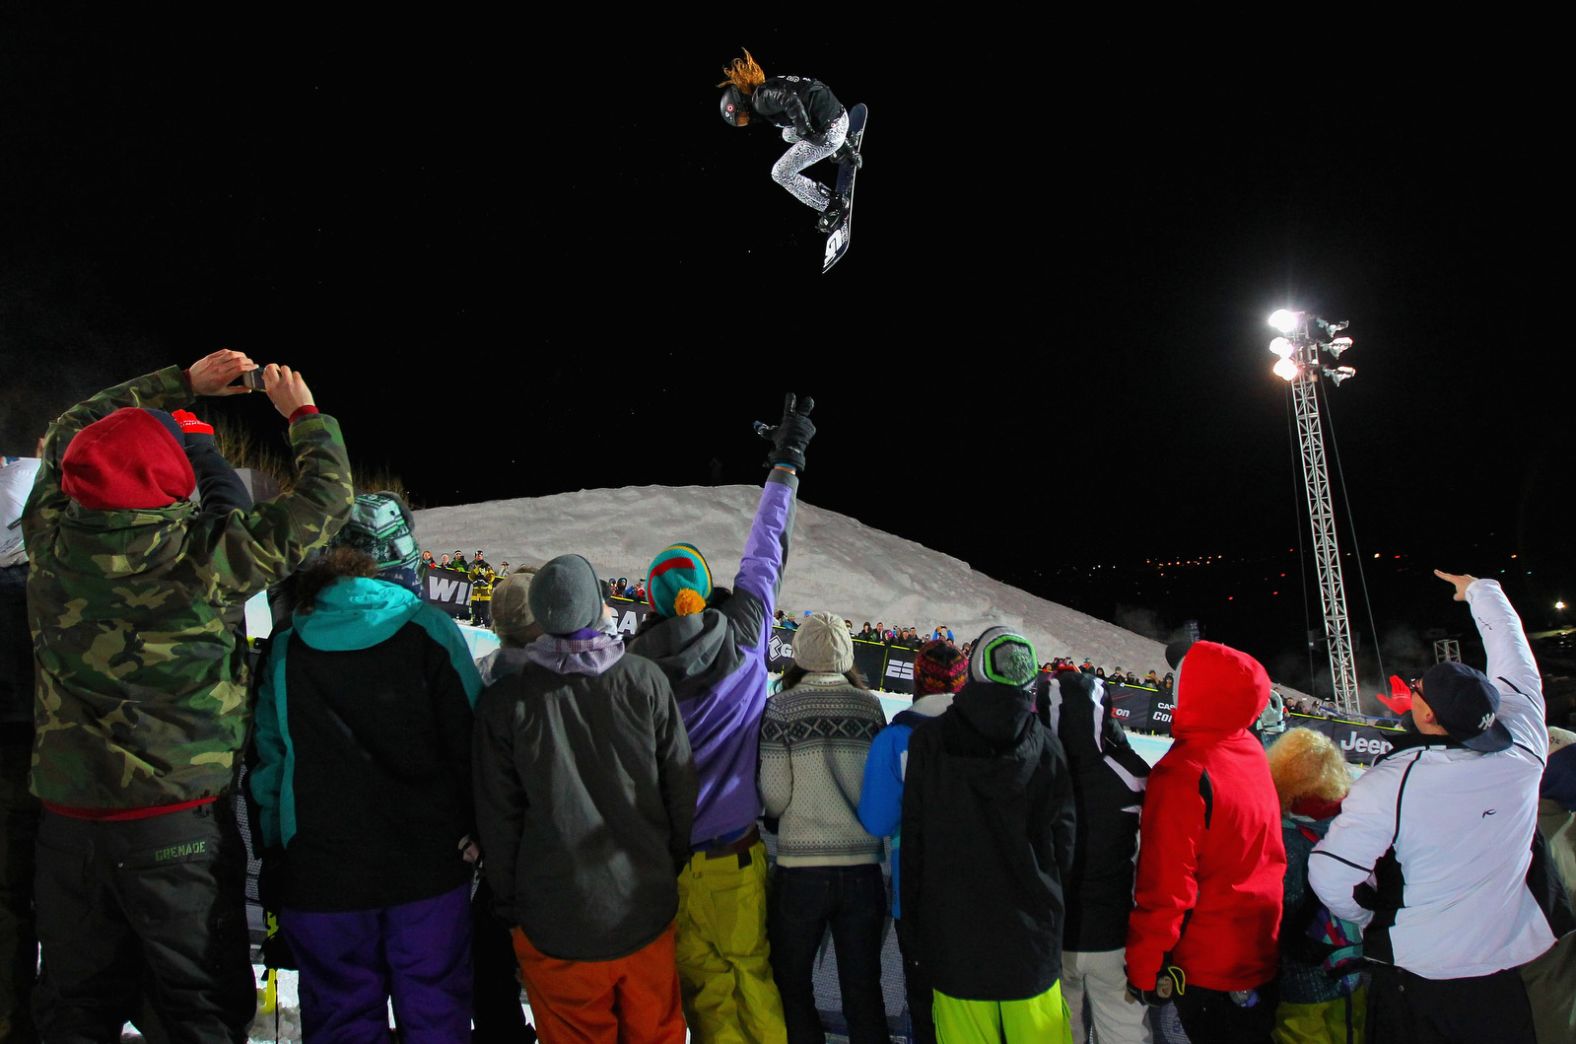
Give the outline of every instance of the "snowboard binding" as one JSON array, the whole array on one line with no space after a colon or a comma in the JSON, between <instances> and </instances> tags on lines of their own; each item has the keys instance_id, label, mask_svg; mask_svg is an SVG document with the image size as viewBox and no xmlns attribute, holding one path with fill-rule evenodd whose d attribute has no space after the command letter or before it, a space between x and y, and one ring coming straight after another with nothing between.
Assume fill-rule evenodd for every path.
<instances>
[{"instance_id":1,"label":"snowboard binding","mask_svg":"<svg viewBox=\"0 0 1576 1044\"><path fill-rule=\"evenodd\" d=\"M845 196L834 196L828 204L827 209L819 215L816 227L822 233L831 234L841 225L846 215L850 200Z\"/></svg>"}]
</instances>

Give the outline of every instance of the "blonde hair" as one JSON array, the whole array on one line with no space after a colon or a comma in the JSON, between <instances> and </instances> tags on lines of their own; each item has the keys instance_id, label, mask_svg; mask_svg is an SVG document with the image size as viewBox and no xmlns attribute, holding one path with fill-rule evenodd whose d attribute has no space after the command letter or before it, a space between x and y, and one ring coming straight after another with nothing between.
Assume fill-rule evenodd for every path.
<instances>
[{"instance_id":1,"label":"blonde hair","mask_svg":"<svg viewBox=\"0 0 1576 1044\"><path fill-rule=\"evenodd\" d=\"M746 95L752 94L755 88L765 82L766 76L764 72L748 50L744 48L744 59L736 58L722 70L727 79L715 86L721 87L730 84L738 88L740 92Z\"/></svg>"},{"instance_id":2,"label":"blonde hair","mask_svg":"<svg viewBox=\"0 0 1576 1044\"><path fill-rule=\"evenodd\" d=\"M1279 797L1282 811L1287 811L1297 799L1310 796L1331 802L1342 800L1350 790L1350 778L1344 757L1330 738L1312 729L1298 727L1287 730L1269 749L1267 753L1271 775Z\"/></svg>"}]
</instances>

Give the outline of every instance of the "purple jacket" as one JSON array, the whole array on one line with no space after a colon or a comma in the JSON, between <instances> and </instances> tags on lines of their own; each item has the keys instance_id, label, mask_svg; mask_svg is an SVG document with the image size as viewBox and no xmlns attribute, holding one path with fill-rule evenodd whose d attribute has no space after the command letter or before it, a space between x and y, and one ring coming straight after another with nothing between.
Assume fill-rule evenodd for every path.
<instances>
[{"instance_id":1,"label":"purple jacket","mask_svg":"<svg viewBox=\"0 0 1576 1044\"><path fill-rule=\"evenodd\" d=\"M759 732L767 695L767 644L793 523L797 475L774 469L768 478L746 543L731 597L699 614L669 618L631 640L629 651L655 661L671 683L690 741L700 788L691 840L695 846L748 829L762 813L757 781Z\"/></svg>"}]
</instances>

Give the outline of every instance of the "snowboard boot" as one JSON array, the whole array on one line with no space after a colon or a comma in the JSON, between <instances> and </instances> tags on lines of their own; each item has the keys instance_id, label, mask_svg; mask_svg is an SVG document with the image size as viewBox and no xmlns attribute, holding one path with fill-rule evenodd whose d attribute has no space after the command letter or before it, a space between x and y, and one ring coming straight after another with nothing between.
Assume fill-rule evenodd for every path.
<instances>
[{"instance_id":1,"label":"snowboard boot","mask_svg":"<svg viewBox=\"0 0 1576 1044\"><path fill-rule=\"evenodd\" d=\"M822 233L830 234L840 227L846 215L848 204L848 198L840 196L834 196L829 203L827 209L821 213L817 221L817 229Z\"/></svg>"},{"instance_id":2,"label":"snowboard boot","mask_svg":"<svg viewBox=\"0 0 1576 1044\"><path fill-rule=\"evenodd\" d=\"M843 145L833 154L832 158L841 165L851 166L856 170L862 168L862 157L852 143L845 141Z\"/></svg>"}]
</instances>

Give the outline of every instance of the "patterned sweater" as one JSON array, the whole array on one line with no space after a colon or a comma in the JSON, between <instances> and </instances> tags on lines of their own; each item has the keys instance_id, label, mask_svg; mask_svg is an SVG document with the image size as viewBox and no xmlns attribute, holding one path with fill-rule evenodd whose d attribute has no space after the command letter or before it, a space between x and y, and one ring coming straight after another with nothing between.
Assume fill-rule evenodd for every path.
<instances>
[{"instance_id":1,"label":"patterned sweater","mask_svg":"<svg viewBox=\"0 0 1576 1044\"><path fill-rule=\"evenodd\" d=\"M857 816L866 758L872 740L886 722L877 697L850 685L841 674L807 674L798 685L769 699L764 713L760 744L760 784L766 815L779 817L778 863L784 866L843 866L879 863L883 855L882 840L865 832Z\"/></svg>"}]
</instances>

